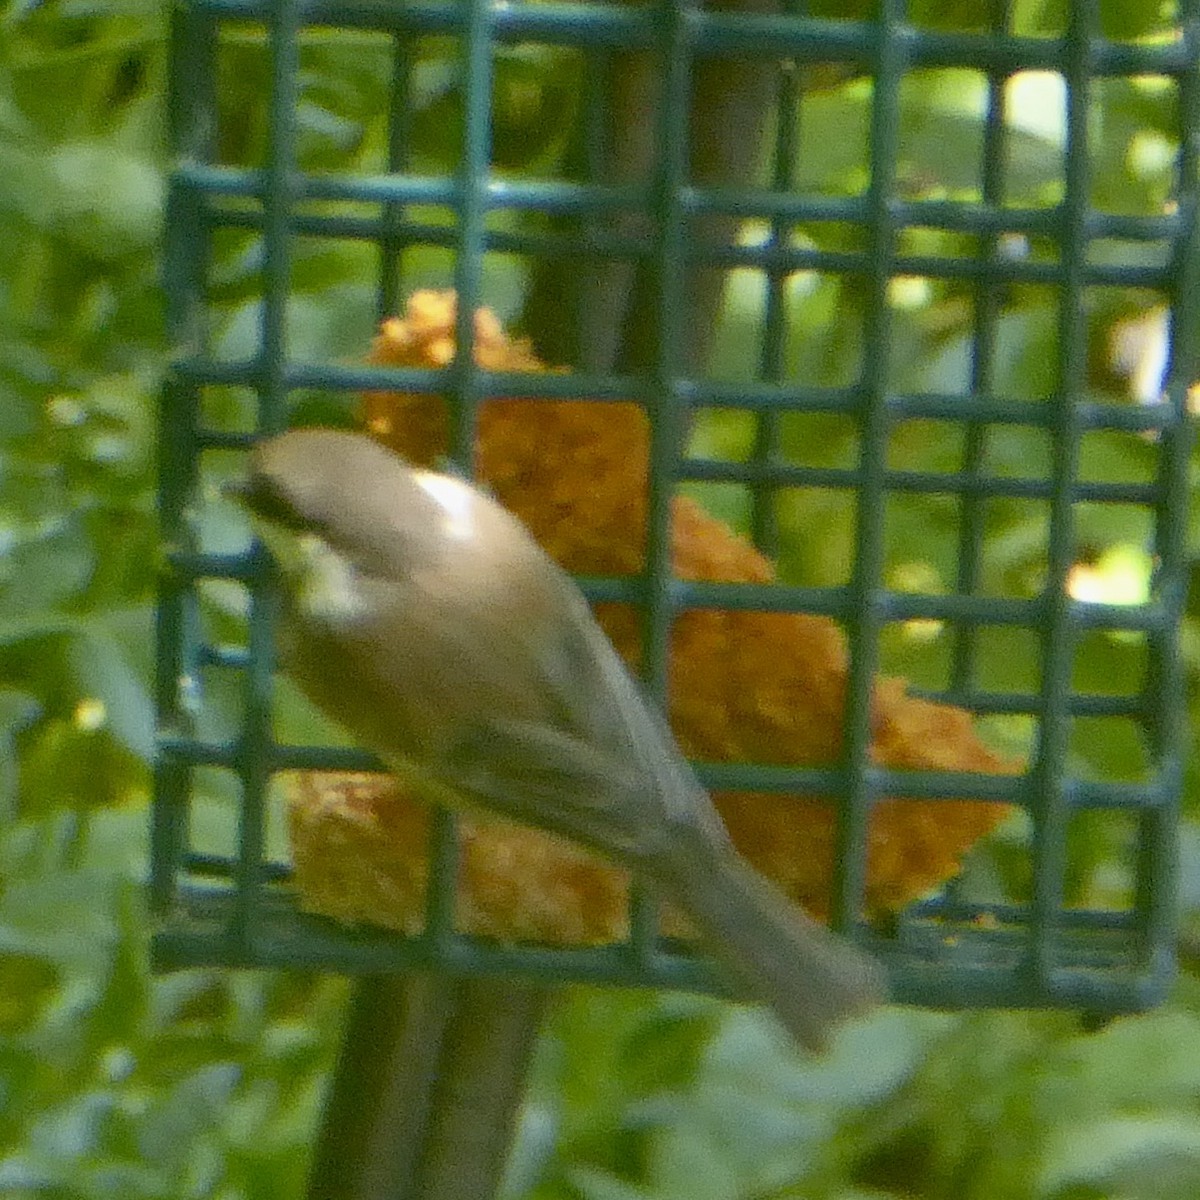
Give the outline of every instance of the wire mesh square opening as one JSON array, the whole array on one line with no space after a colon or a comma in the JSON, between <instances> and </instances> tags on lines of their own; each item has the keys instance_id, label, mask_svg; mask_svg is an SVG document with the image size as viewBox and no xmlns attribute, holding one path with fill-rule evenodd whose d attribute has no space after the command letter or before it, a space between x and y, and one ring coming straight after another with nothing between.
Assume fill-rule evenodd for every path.
<instances>
[{"instance_id":1,"label":"wire mesh square opening","mask_svg":"<svg viewBox=\"0 0 1200 1200\"><path fill-rule=\"evenodd\" d=\"M1119 1011L1152 1004L1171 980L1175 817L1181 770L1178 651L1194 312L1197 86L1193 4L1166 41L1071 5L1060 29L1031 24L1021 7L956 27L892 0L871 21L688 5L393 5L192 0L175 9L166 285L175 353L163 390L161 507L168 550L158 629L160 728L152 861L160 964L237 963L370 971L417 968L713 989L720 979L672 938L687 933L626 878L566 849L533 849L525 835L394 802L394 786L276 670L267 559L222 493L254 439L293 424L364 425L401 451L470 468L580 577L610 636L669 714L741 850L795 898L885 958L897 999L942 1006L1036 1004ZM480 865L499 845L513 866L503 880ZM389 838L411 848L403 863L383 858ZM551 900L572 879L568 917Z\"/></svg>"}]
</instances>

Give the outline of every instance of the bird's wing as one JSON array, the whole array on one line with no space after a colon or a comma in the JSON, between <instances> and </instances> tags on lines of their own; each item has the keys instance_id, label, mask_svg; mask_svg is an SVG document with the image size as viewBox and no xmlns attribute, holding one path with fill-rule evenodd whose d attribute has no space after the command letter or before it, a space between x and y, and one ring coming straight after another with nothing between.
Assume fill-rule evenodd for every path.
<instances>
[{"instance_id":1,"label":"bird's wing","mask_svg":"<svg viewBox=\"0 0 1200 1200\"><path fill-rule=\"evenodd\" d=\"M643 767L631 758L620 759L572 734L536 721L508 718L497 713L464 732L435 769L437 776L467 799L522 822L545 828L633 865L655 852L657 803L647 792L647 779Z\"/></svg>"}]
</instances>

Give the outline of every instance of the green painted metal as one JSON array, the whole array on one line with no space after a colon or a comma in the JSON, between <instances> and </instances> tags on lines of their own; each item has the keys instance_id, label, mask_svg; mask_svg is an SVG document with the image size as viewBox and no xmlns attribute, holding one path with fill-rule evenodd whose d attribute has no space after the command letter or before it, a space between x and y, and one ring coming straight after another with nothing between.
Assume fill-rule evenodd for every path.
<instances>
[{"instance_id":1,"label":"green painted metal","mask_svg":"<svg viewBox=\"0 0 1200 1200\"><path fill-rule=\"evenodd\" d=\"M405 940L297 915L280 886L287 868L267 858L266 799L270 776L281 768L369 768L374 760L354 750L277 745L273 737L272 602L263 561L253 553L204 550L193 533L190 509L204 454L246 449L256 433L210 429L201 417L203 389L217 385L253 389L261 434L284 427L293 391L424 388L453 398L452 457L469 470L478 403L491 395L638 399L652 416L648 565L642 580L584 580L593 599L627 599L643 606L646 687L663 694L670 620L684 606L819 612L844 622L852 646L844 765L836 768L701 767L710 787L834 794L841 803L833 918L852 928L864 886L866 820L880 796L974 797L1026 806L1035 827L1029 906L968 905L954 890L910 908L891 931L852 930L889 963L896 999L936 1005L1072 1005L1103 1013L1141 1008L1160 1000L1173 975L1174 839L1182 770L1181 683L1177 636L1184 598L1184 535L1190 443L1185 390L1196 373L1200 250L1195 220L1200 92L1200 1L1183 0L1178 42L1140 45L1101 39L1094 2L1074 2L1064 37L922 32L906 22L904 0L880 0L877 21L826 21L803 16L711 13L683 0L641 6L277 0L177 0L174 10L170 132L175 164L168 196L164 280L175 353L163 389L160 500L168 558L158 607L159 751L152 833L157 962L164 967L217 963L374 971L414 968L719 991L709 967L659 941L646 898L635 898L630 945L571 951L477 944L452 932L456 837L451 817L436 822L427 933ZM491 229L495 211L604 212L619 204L650 206L657 238L598 237L590 250L648 264L657 287L658 355L643 374L502 375L478 369L467 352L443 373L290 360L287 309L295 238L353 239L378 246L377 315L393 313L409 284L398 265L403 249L420 244L453 250L460 348L471 347L486 254L561 254L556 234ZM489 169L493 50L515 42L656 52L662 68L662 155L648 184L605 189L562 181L497 178ZM783 77L768 190L691 187L680 128L696 55L730 52L801 64L837 61L873 77L868 185L860 196L818 196L790 190L799 148L821 132L797 125L798 74ZM1037 749L1026 776L906 775L870 765L870 698L881 628L916 617L948 622L952 650L947 699L995 712L1028 712L1040 722ZM675 582L669 566L668 502L680 480L734 483L749 488L754 537L769 553L777 544L774 497L780 487L851 488L857 497L853 576L838 589ZM394 68L388 108L387 175L305 174L297 168L298 38L312 29L384 31L392 38ZM1177 82L1181 141L1176 205L1158 217L1121 217L1091 208L1090 95L1099 79L1154 74ZM980 198L971 202L909 201L897 195L901 79L915 68L966 66L987 77ZM1086 396L1083 294L1093 286L1155 288L1172 307L1172 357L1161 402L1111 405ZM898 394L889 386L890 282L903 274L964 281L974 291L973 358L964 395ZM687 265L758 266L769 280L758 381L735 385L686 375L680 357ZM785 278L803 269L856 275L867 292L864 365L856 383L831 389L787 378ZM1063 202L1035 210L1005 208L1003 86L1015 71L1059 71L1067 87L1067 145ZM1085 501L1141 505L1153 512L1155 577L1148 602L1119 609L1072 600L1064 583L1076 552L1075 507ZM882 586L886 498L899 493L955 495L962 507L954 594L899 594ZM995 350L1003 285L1056 287L1060 328L1053 397L1039 404L997 396ZM1066 831L1073 814L1115 809L1134 818L1136 902L1127 913L1065 909ZM461 168L446 176L415 174L410 165L414 38L433 34L457 38L461 69ZM220 38L247 27L265 33L268 154L260 169L223 166L215 152ZM1031 600L979 595L987 502L1001 497L1043 503L1049 514L1047 586ZM209 326L215 239L224 228L258 230L262 294L256 353L236 362L216 356ZM1142 783L1092 783L1073 774L1067 756L1070 721L1082 715L1135 716L1144 726L1154 770ZM1149 676L1134 698L1072 695L1072 660L1081 634L1109 627L1147 635ZM1002 625L1037 633L1043 686L1032 696L980 696L974 681L981 632ZM846 468L800 466L784 458L779 421L791 412L840 413L858 423L859 462ZM962 470L952 475L889 468L886 439L900 420L952 420L964 431ZM684 461L678 448L691 411L710 405L744 410L757 419L753 450L745 462ZM1156 476L1144 484L1079 478L1081 440L1098 429L1146 434L1157 446ZM235 778L242 805L235 846L223 855L193 845L192 784L202 768ZM984 473L986 432L996 423L1043 429L1054 447L1047 477L998 478ZM250 589L246 647L229 650L203 630L195 590L202 579L224 579ZM226 737L205 732L201 676L216 665L241 680L240 728ZM769 236L752 246L690 244L688 220L726 210L765 222ZM1170 250L1162 268L1092 262L1088 248L1103 237L1162 241ZM900 234L913 225L976 235L977 254L935 258L901 251ZM788 232L801 220L839 221L862 231L861 249L795 247ZM1057 259L1009 255L1005 238L1051 238ZM452 209L453 225L414 215L414 205ZM309 202L359 202L351 216ZM1009 3L995 2L995 29L1007 28Z\"/></svg>"}]
</instances>

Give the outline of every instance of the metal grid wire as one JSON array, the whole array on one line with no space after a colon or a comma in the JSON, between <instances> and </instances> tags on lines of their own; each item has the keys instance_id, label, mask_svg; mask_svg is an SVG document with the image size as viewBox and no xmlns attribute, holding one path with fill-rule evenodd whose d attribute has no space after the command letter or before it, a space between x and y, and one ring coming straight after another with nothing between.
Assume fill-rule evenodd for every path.
<instances>
[{"instance_id":1,"label":"metal grid wire","mask_svg":"<svg viewBox=\"0 0 1200 1200\"><path fill-rule=\"evenodd\" d=\"M255 554L211 552L196 539L190 510L205 454L237 450L286 425L290 396L303 389L436 391L452 398L452 447L468 462L479 402L495 395L632 399L648 407L652 427L647 568L641 580L587 580L589 596L644 605L646 687L664 695L671 619L684 607L812 612L843 622L852 645L843 766L825 769L709 765L702 776L715 789L835 795L841 804L832 916L845 929L862 909L868 817L880 797L977 798L1026 806L1034 827L1029 904L980 908L944 895L909 909L890 937L856 931L890 966L896 999L940 1005L1063 1004L1110 1012L1142 1007L1161 997L1172 974L1174 836L1180 780L1181 686L1176 641L1183 600L1183 532L1189 445L1184 395L1196 362L1195 137L1200 124L1198 0L1183 0L1179 41L1144 46L1101 39L1095 4L1077 0L1061 37L922 31L907 23L904 0L882 0L873 22L709 11L679 0L643 6L186 0L175 7L171 128L175 159L167 220L166 285L175 352L163 393L161 505L169 553L158 626L160 739L153 837L153 893L162 918L155 953L161 966L219 963L374 971L431 966L464 973L528 973L539 978L714 989L707 964L659 945L645 906L635 910L631 945L575 950L477 944L453 933L454 821L436 822L428 930L418 939L342 930L295 913L276 885L286 870L266 857L266 807L271 774L285 768L357 769L373 761L356 751L277 745L272 736L271 601ZM641 207L653 213L654 238L596 237L591 251L646 263L656 279L660 337L652 361L635 374L498 375L476 368L471 350L486 253L563 254L555 235L488 227L497 211L594 214ZM662 68L661 157L646 185L498 178L488 166L495 49L514 43L653 52ZM770 187L697 187L689 178L681 119L696 58L734 54L799 64L834 62L872 79L868 185L858 197L796 191L798 74L782 72ZM378 315L395 312L406 283L398 263L413 244L453 250L459 356L442 372L294 360L285 331L296 238L359 239L379 247ZM898 773L870 764L871 696L883 626L902 620L946 621L953 650L945 699L980 711L1029 713L1039 724L1037 748L1023 777ZM830 588L683 583L670 576L669 499L681 480L734 483L749 489L754 537L769 553L777 542L774 496L785 487L850 489L857 495L853 569L846 586ZM370 176L299 171L296 121L301 33L317 28L378 31L390 36L394 63L386 173ZM1159 216L1111 216L1090 205L1090 103L1097 81L1136 74L1166 77L1177 90L1181 148L1175 202ZM902 82L909 71L954 66L981 72L988 86L978 201L903 200L897 182ZM1173 312L1171 361L1161 399L1135 406L1087 398L1084 293L1094 287L1153 289ZM890 385L891 285L901 275L967 282L975 290L970 377L963 394L902 394ZM769 288L757 382L729 385L704 378L681 362L689 270L699 265L763 271ZM866 289L863 370L848 387L811 387L785 370L787 278L799 270L856 276ZM1028 210L1005 205L1005 86L1016 72L1055 71L1065 81L1067 138L1062 202ZM1154 577L1145 603L1118 606L1072 600L1065 582L1077 552L1077 504L1134 504L1152 513ZM886 503L896 494L949 494L960 504L957 578L949 595L900 592L883 587ZM413 172L408 150L414 39L433 34L456 38L461 54L461 170L441 176ZM1054 392L1040 404L999 395L995 354L1004 285L1039 284L1057 291L1059 330ZM260 31L265 46L268 153L259 169L221 165L216 154L219 45L230 28ZM1068 825L1076 814L1116 810L1134 823L1134 902L1127 911L1089 911L1064 905ZM1046 584L1034 598L986 597L979 588L987 502L999 496L1045 503L1049 511ZM254 354L233 361L214 354L208 331L216 239L225 228L257 231L262 295ZM1088 782L1070 768L1067 738L1076 717L1129 717L1144 730L1150 767L1142 782ZM1078 639L1097 628L1144 636L1149 667L1138 691L1117 696L1079 695L1071 680ZM1025 696L982 693L975 681L980 631L1001 627L1031 630L1041 647L1042 685ZM781 423L789 413L839 414L858 424L860 459L848 468L796 466L781 451ZM198 851L189 810L197 771L214 768L236 777L242 807L236 846L226 855ZM754 414L754 450L743 463L680 458L680 431L690 412L711 406ZM950 421L963 432L962 469L949 474L889 468L887 438L900 421ZM1080 447L1091 432L1142 434L1156 445L1155 477L1144 484L1080 478ZM1000 478L986 470L986 434L996 425L1041 428L1054 446L1047 477ZM230 650L203 631L196 590L204 579L251 585L247 645ZM242 724L230 737L199 733L197 682L216 671L239 679ZM257 429L230 433L205 424L200 397L211 386L250 388L258 399ZM769 233L756 245L697 243L688 230L707 213L758 219ZM977 253L942 257L901 251L902 234L917 227L974 236ZM861 232L861 247L841 251L794 244L797 222L835 222ZM1162 265L1105 264L1090 252L1102 238L1162 246ZM1052 241L1057 255L1020 257L1006 250L1012 237ZM430 205L453 211L453 225L419 219ZM995 3L995 30L1005 30L1007 5Z\"/></svg>"}]
</instances>

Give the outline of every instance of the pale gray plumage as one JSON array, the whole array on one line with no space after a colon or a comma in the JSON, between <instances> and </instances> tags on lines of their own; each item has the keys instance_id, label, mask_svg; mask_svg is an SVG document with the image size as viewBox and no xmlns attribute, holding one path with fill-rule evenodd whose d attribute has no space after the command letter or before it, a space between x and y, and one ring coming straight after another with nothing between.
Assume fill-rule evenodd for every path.
<instances>
[{"instance_id":1,"label":"pale gray plumage","mask_svg":"<svg viewBox=\"0 0 1200 1200\"><path fill-rule=\"evenodd\" d=\"M878 1000L883 988L877 963L800 912L735 853L718 815L657 713L647 705L571 579L546 556L522 525L495 502L460 480L413 469L366 436L330 430L300 430L257 446L244 495L285 575L284 666L312 700L408 778L427 781L430 796L485 808L571 838L639 872L691 917L713 952L777 1013L802 1044L818 1048L836 1022Z\"/></svg>"}]
</instances>

